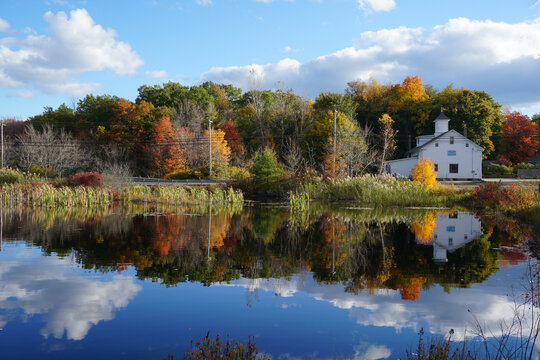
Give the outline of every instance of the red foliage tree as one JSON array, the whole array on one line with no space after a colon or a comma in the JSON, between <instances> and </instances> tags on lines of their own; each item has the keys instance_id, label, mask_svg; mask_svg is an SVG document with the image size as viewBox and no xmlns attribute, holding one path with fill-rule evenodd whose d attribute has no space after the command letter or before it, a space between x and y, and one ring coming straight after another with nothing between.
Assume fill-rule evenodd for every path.
<instances>
[{"instance_id":1,"label":"red foliage tree","mask_svg":"<svg viewBox=\"0 0 540 360\"><path fill-rule=\"evenodd\" d=\"M242 139L237 129L232 121L228 120L225 124L222 129L225 133L225 139L227 143L231 150L231 154L233 159L239 159L243 158L244 154L244 148Z\"/></svg>"},{"instance_id":2,"label":"red foliage tree","mask_svg":"<svg viewBox=\"0 0 540 360\"><path fill-rule=\"evenodd\" d=\"M506 158L515 164L531 158L538 149L539 143L537 136L537 124L531 121L529 117L520 113L520 112L515 111L513 112L509 112L505 115L506 121L502 130L503 150Z\"/></svg>"}]
</instances>

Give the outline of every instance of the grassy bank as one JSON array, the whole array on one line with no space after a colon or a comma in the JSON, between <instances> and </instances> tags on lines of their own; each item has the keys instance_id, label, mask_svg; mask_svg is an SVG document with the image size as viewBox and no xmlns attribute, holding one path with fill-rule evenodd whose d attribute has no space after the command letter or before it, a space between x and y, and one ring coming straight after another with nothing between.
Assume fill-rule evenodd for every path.
<instances>
[{"instance_id":1,"label":"grassy bank","mask_svg":"<svg viewBox=\"0 0 540 360\"><path fill-rule=\"evenodd\" d=\"M369 206L387 206L450 207L464 204L471 195L472 190L457 189L449 187L439 187L431 189L415 182L384 175L380 176L366 175L361 177L349 179L325 181L313 181L300 186L299 191L306 192L313 199L334 202L344 201Z\"/></svg>"}]
</instances>

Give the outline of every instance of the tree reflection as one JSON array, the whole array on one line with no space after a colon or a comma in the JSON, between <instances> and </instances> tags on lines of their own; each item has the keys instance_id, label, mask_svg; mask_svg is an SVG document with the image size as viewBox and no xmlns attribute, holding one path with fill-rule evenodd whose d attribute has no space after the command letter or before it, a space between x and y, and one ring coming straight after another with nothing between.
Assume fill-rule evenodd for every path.
<instances>
[{"instance_id":1,"label":"tree reflection","mask_svg":"<svg viewBox=\"0 0 540 360\"><path fill-rule=\"evenodd\" d=\"M440 240L442 228L437 226L440 217L452 218L451 214L409 210L400 212L383 213L348 210L338 211L320 209L313 212L308 224L298 228L288 221L289 213L278 208L262 207L248 207L242 213L232 214L223 211L174 215L160 209L161 215L139 214L119 209L89 216L61 216L45 212L13 213L4 216L3 233L5 239L21 239L41 247L46 254L55 253L61 256L72 255L87 269L121 272L133 268L140 279L151 279L170 286L192 280L208 285L218 282L226 282L242 277L251 279L288 277L305 271L312 272L314 279L321 283L342 283L349 293L367 292L371 294L380 289L398 290L403 300L417 300L422 290L439 283L447 292L453 287L466 287L485 280L498 269L499 259L508 259L507 265L521 259L515 252L493 250L503 244L513 244L514 238L505 235L507 230L497 230L496 225L488 222L481 237L467 239L460 248L447 245L446 262L435 262L433 246Z\"/></svg>"}]
</instances>

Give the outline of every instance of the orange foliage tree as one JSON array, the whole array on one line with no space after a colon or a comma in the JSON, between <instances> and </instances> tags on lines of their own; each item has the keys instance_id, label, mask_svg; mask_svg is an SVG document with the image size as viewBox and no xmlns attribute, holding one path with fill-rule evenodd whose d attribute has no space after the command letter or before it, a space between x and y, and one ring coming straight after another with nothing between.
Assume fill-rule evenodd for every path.
<instances>
[{"instance_id":1,"label":"orange foliage tree","mask_svg":"<svg viewBox=\"0 0 540 360\"><path fill-rule=\"evenodd\" d=\"M185 148L182 147L177 139L176 132L172 126L168 116L164 116L154 124L154 130L156 137L155 141L156 145L153 149L153 173L157 175L161 175L175 171L184 170L186 164L185 160L186 154Z\"/></svg>"},{"instance_id":2,"label":"orange foliage tree","mask_svg":"<svg viewBox=\"0 0 540 360\"><path fill-rule=\"evenodd\" d=\"M412 178L416 181L425 186L429 188L435 187L438 184L436 179L437 173L435 170L433 163L430 159L426 158L421 158L417 163L415 167L411 170Z\"/></svg>"}]
</instances>

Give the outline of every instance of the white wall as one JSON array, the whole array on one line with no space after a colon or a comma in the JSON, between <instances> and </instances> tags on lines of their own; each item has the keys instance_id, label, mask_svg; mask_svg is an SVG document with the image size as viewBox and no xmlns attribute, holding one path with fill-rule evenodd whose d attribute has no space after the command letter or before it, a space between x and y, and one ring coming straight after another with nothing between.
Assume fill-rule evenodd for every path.
<instances>
[{"instance_id":1,"label":"white wall","mask_svg":"<svg viewBox=\"0 0 540 360\"><path fill-rule=\"evenodd\" d=\"M411 170L416 164L419 159L415 157L413 158L407 158L388 161L385 164L385 173L405 177L407 178L411 176ZM388 173L388 166L390 166L390 170Z\"/></svg>"},{"instance_id":2,"label":"white wall","mask_svg":"<svg viewBox=\"0 0 540 360\"><path fill-rule=\"evenodd\" d=\"M425 157L431 159L434 164L438 164L438 172L437 179L443 179L451 178L458 179L481 179L482 175L482 153L479 148L464 137L456 133L449 133L436 140L428 145L420 151L420 158ZM450 164L458 164L458 173L449 173ZM455 151L457 155L453 156L448 155L448 151ZM454 135L454 144L450 144L450 137ZM465 147L468 142L469 147Z\"/></svg>"}]
</instances>

